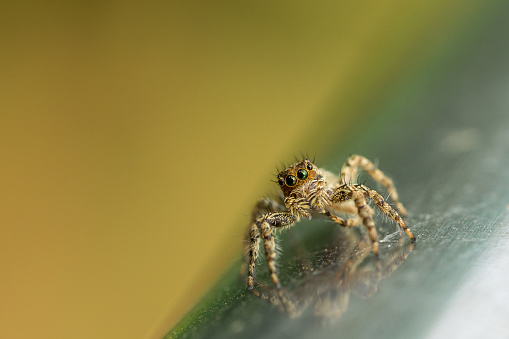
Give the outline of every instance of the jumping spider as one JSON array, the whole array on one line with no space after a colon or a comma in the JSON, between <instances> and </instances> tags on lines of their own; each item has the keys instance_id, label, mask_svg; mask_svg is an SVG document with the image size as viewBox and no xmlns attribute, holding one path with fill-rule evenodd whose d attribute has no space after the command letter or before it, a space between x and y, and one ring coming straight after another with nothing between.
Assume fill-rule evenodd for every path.
<instances>
[{"instance_id":1,"label":"jumping spider","mask_svg":"<svg viewBox=\"0 0 509 339\"><path fill-rule=\"evenodd\" d=\"M263 239L266 258L270 276L280 299L284 305L284 300L279 279L276 270L276 248L272 230L290 228L302 218L311 219L312 215L322 214L343 227L358 226L361 222L366 227L371 241L374 254L378 257L379 247L378 236L373 219L373 209L367 205L367 198L371 199L379 209L397 223L406 233L413 243L416 239L399 214L406 216L406 210L399 201L397 193L392 181L369 160L363 156L353 155L347 159L341 170L339 177L328 171L316 167L310 160L306 159L292 165L280 172L277 177L283 195L275 199L269 199L265 198L258 201L253 210L246 238L245 260L242 270L248 269L247 288L254 293L259 294L254 289L254 279L255 265L259 255L260 233ZM386 188L397 210L386 203L380 194L364 185L354 183L359 169L363 170ZM353 214L353 218L342 219L335 213Z\"/></svg>"}]
</instances>

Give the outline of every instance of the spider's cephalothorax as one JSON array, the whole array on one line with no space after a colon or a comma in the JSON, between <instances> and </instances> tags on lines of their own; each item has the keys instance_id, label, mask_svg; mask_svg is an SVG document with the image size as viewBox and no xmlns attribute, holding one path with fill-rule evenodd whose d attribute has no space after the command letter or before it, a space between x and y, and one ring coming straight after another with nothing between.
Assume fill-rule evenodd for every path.
<instances>
[{"instance_id":1,"label":"spider's cephalothorax","mask_svg":"<svg viewBox=\"0 0 509 339\"><path fill-rule=\"evenodd\" d=\"M367 159L358 155L353 155L347 159L338 177L329 171L318 169L310 160L305 159L290 166L278 174L278 182L284 195L275 199L262 199L255 205L246 237L245 263L242 269L248 268L248 289L254 292L254 268L259 255L260 235L262 236L269 271L283 305L285 304L276 270L276 253L273 230L291 227L303 217L311 219L311 213L322 214L343 227L355 226L361 223L367 228L374 252L378 257L378 237L373 218L373 210L367 203L367 199L371 200L379 209L397 223L406 233L411 240L415 242L415 238L399 214L406 215L406 210L399 201L398 196L391 179L386 176ZM356 184L355 180L359 168L363 170L386 188L396 208L395 209L385 202L380 194L364 185ZM344 213L354 216L346 219L340 218L336 213Z\"/></svg>"}]
</instances>

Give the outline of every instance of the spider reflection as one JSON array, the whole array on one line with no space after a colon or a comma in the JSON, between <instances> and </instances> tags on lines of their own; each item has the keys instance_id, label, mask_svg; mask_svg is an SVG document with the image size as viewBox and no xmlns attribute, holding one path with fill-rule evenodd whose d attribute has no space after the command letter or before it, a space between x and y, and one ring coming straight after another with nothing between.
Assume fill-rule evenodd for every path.
<instances>
[{"instance_id":1,"label":"spider reflection","mask_svg":"<svg viewBox=\"0 0 509 339\"><path fill-rule=\"evenodd\" d=\"M348 307L351 294L366 298L376 293L380 281L393 273L405 260L414 247L414 243L405 245L404 238L400 237L396 242L389 245L385 255L378 259L369 256L371 249L371 242L355 232L335 232L328 247L309 259L300 259L300 276L292 289L283 289L283 301L275 290L263 284L259 289L252 291L255 295L269 302L293 318L301 316L305 312L311 312L320 322L329 323L339 319Z\"/></svg>"}]
</instances>

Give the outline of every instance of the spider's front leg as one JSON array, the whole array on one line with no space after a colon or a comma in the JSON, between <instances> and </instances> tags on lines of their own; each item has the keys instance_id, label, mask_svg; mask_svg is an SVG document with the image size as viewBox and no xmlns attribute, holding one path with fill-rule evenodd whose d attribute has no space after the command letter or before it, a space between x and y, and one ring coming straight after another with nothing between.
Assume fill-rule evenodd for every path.
<instances>
[{"instance_id":1,"label":"spider's front leg","mask_svg":"<svg viewBox=\"0 0 509 339\"><path fill-rule=\"evenodd\" d=\"M246 269L249 264L250 270L254 270L254 265L249 263L253 261L251 257L255 256L254 261L255 263L258 257L259 239L259 232L255 221L265 213L281 212L286 210L286 207L280 199L274 199L264 198L257 201L251 214L251 226L247 230L245 237L244 257L240 269L240 276L242 279L245 275Z\"/></svg>"},{"instance_id":2,"label":"spider's front leg","mask_svg":"<svg viewBox=\"0 0 509 339\"><path fill-rule=\"evenodd\" d=\"M289 212L274 212L259 217L252 225L250 229L250 238L248 274L248 289L256 295L260 295L254 288L254 270L259 251L259 230L263 239L267 263L272 281L276 288L277 295L282 305L287 312L292 313L294 307L283 294L278 276L276 270L276 259L277 253L272 228L281 228L290 227L298 221L299 217Z\"/></svg>"},{"instance_id":3,"label":"spider's front leg","mask_svg":"<svg viewBox=\"0 0 509 339\"><path fill-rule=\"evenodd\" d=\"M277 289L280 290L280 283L276 271L276 249L274 237L272 231L272 227L277 228L282 228L291 226L298 221L299 218L288 212L275 212L273 213L269 213L258 218L251 226L249 234L250 234L250 244L248 250L249 261L248 270L248 289L253 291L254 285L254 268L259 255L260 231L263 239L267 263L272 280Z\"/></svg>"}]
</instances>

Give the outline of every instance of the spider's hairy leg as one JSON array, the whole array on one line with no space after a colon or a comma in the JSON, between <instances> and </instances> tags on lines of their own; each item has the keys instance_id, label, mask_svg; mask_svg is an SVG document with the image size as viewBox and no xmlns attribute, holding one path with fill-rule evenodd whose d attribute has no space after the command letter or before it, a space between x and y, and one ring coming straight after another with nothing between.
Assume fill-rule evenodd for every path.
<instances>
[{"instance_id":1,"label":"spider's hairy leg","mask_svg":"<svg viewBox=\"0 0 509 339\"><path fill-rule=\"evenodd\" d=\"M378 235L373 218L373 209L368 206L363 192L355 185L344 184L338 187L332 195L331 200L332 204L345 202L349 200L353 200L359 216L367 230L372 244L374 254L378 257L379 250Z\"/></svg>"},{"instance_id":2,"label":"spider's hairy leg","mask_svg":"<svg viewBox=\"0 0 509 339\"><path fill-rule=\"evenodd\" d=\"M363 185L357 185L358 188L362 189L365 193L375 204L381 211L392 219L397 222L400 227L408 236L413 243L416 239L415 237L396 210L391 207L388 203L384 201L383 197L377 192Z\"/></svg>"},{"instance_id":3,"label":"spider's hairy leg","mask_svg":"<svg viewBox=\"0 0 509 339\"><path fill-rule=\"evenodd\" d=\"M256 203L251 214L251 221L244 238L245 245L244 250L244 257L241 264L240 273L240 278L245 277L246 268L254 271L254 266L258 257L259 239L258 227L256 226L255 222L259 217L265 213L280 212L286 209L283 203L278 201L278 200L266 198L262 198Z\"/></svg>"},{"instance_id":4,"label":"spider's hairy leg","mask_svg":"<svg viewBox=\"0 0 509 339\"><path fill-rule=\"evenodd\" d=\"M263 199L259 199L255 205L251 214L251 219L253 222L264 213L281 212L286 210L286 208L282 200L282 199L261 198Z\"/></svg>"},{"instance_id":5,"label":"spider's hairy leg","mask_svg":"<svg viewBox=\"0 0 509 339\"><path fill-rule=\"evenodd\" d=\"M361 192L357 191L352 191L352 198L358 210L359 216L361 217L363 224L367 229L372 243L374 253L378 258L379 252L378 234L377 232L373 218L373 211L367 204L366 200L364 196Z\"/></svg>"},{"instance_id":6,"label":"spider's hairy leg","mask_svg":"<svg viewBox=\"0 0 509 339\"><path fill-rule=\"evenodd\" d=\"M276 270L276 259L277 253L272 228L280 228L289 227L295 224L299 219L298 217L288 212L276 212L267 214L257 219L255 224L260 230L263 240L267 263L272 281L276 288L277 294L283 305L288 312L291 306L285 302L286 300L282 292L280 282ZM254 266L256 259L255 255L258 256L258 249L250 254L250 266L253 265L253 270L249 270L248 275L248 289L253 291L254 285ZM259 247L259 242L253 241L253 247Z\"/></svg>"},{"instance_id":7,"label":"spider's hairy leg","mask_svg":"<svg viewBox=\"0 0 509 339\"><path fill-rule=\"evenodd\" d=\"M359 166L375 180L383 185L387 190L397 209L403 217L407 215L407 211L399 200L399 197L392 180L381 171L368 159L359 155L351 155L344 164L341 170L340 175L342 179L345 183L350 184L356 179Z\"/></svg>"},{"instance_id":8,"label":"spider's hairy leg","mask_svg":"<svg viewBox=\"0 0 509 339\"><path fill-rule=\"evenodd\" d=\"M360 222L360 219L356 218L344 219L337 216L326 210L324 213L327 216L336 223L344 227L347 227L358 226Z\"/></svg>"},{"instance_id":9,"label":"spider's hairy leg","mask_svg":"<svg viewBox=\"0 0 509 339\"><path fill-rule=\"evenodd\" d=\"M258 258L259 252L260 237L257 224L253 223L250 228L248 233L249 237L249 244L247 248L247 253L249 262L248 265L248 275L247 284L250 291L254 289L254 273L256 262ZM244 272L244 267L241 268L241 273Z\"/></svg>"}]
</instances>

